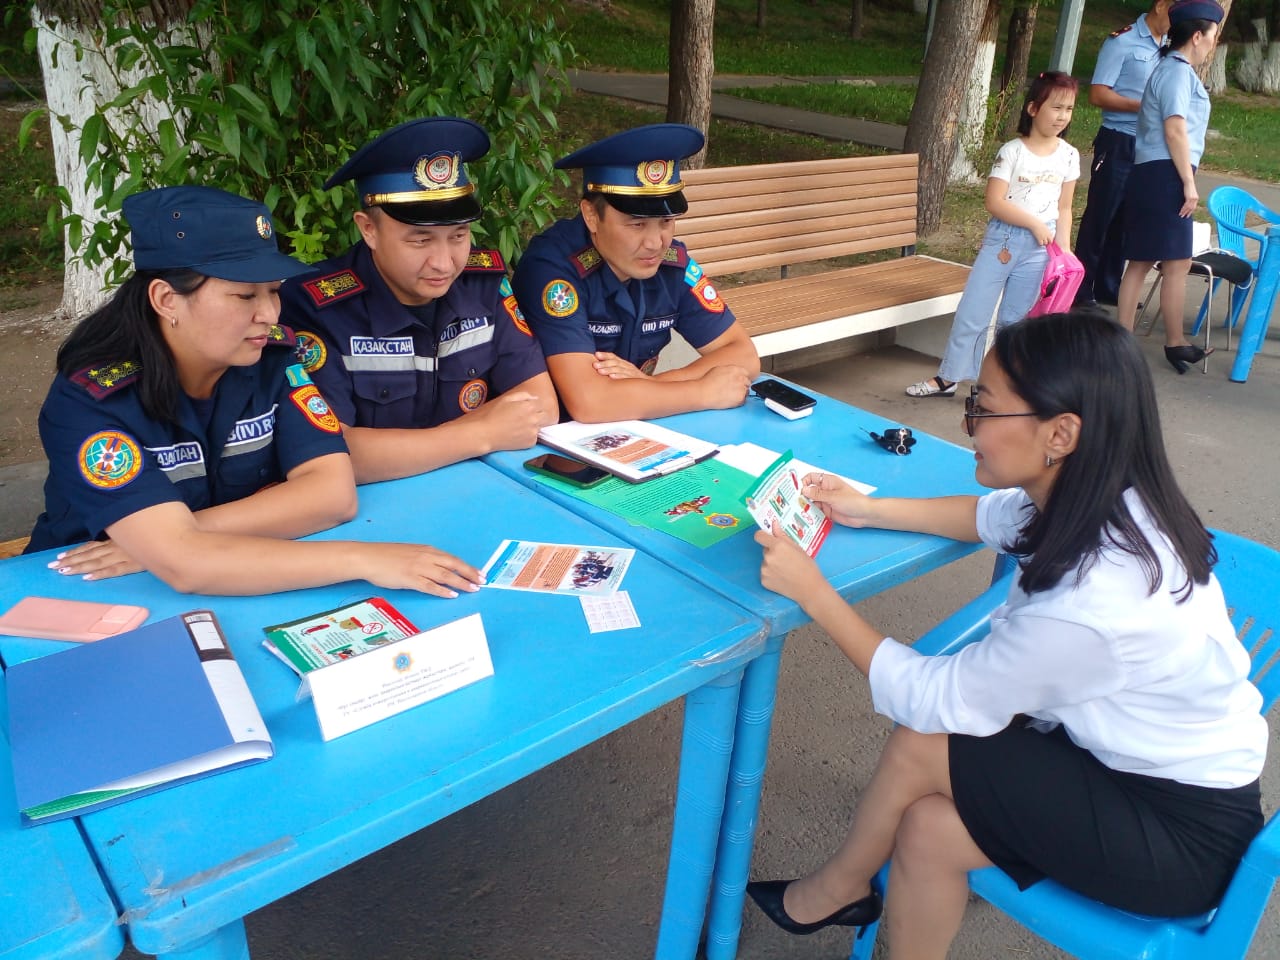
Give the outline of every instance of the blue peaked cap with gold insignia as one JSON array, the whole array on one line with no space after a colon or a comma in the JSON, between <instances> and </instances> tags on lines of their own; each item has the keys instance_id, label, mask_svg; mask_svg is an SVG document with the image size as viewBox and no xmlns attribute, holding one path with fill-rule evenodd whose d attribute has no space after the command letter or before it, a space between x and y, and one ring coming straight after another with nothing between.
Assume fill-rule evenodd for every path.
<instances>
[{"instance_id":1,"label":"blue peaked cap with gold insignia","mask_svg":"<svg viewBox=\"0 0 1280 960\"><path fill-rule=\"evenodd\" d=\"M705 143L705 136L694 127L681 124L662 123L643 126L619 133L585 146L555 162L556 169L583 169L583 195L597 193L603 195L610 205L627 214L644 217L664 217L677 216L687 211L688 204L681 191L679 161L700 151Z\"/></svg>"},{"instance_id":2,"label":"blue peaked cap with gold insignia","mask_svg":"<svg viewBox=\"0 0 1280 960\"><path fill-rule=\"evenodd\" d=\"M1223 8L1214 0L1180 0L1169 8L1168 15L1171 24L1196 19L1219 23L1224 19L1225 14Z\"/></svg>"},{"instance_id":3,"label":"blue peaked cap with gold insignia","mask_svg":"<svg viewBox=\"0 0 1280 960\"><path fill-rule=\"evenodd\" d=\"M471 121L452 117L432 117L408 121L390 129L359 149L323 186L327 189L354 179L362 208L378 206L398 221L415 225L443 225L474 221L481 216L481 208L474 196L475 186L467 177L464 163L483 157L490 149L490 140L483 128Z\"/></svg>"},{"instance_id":4,"label":"blue peaked cap with gold insignia","mask_svg":"<svg viewBox=\"0 0 1280 960\"><path fill-rule=\"evenodd\" d=\"M185 269L210 277L236 282L259 283L280 280L310 272L313 268L279 252L269 211L264 204L215 188L200 186L172 186L144 191L124 198L122 211L130 227L134 263L137 270L159 271Z\"/></svg>"}]
</instances>

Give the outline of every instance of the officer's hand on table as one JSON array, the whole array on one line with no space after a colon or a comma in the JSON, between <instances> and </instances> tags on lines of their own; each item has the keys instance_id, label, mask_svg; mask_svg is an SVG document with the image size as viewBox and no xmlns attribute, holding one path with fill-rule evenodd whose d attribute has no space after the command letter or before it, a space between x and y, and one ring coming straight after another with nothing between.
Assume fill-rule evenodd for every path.
<instances>
[{"instance_id":1,"label":"officer's hand on table","mask_svg":"<svg viewBox=\"0 0 1280 960\"><path fill-rule=\"evenodd\" d=\"M593 366L597 373L612 379L643 378L648 376L636 366L613 353L600 351L595 353L595 358Z\"/></svg>"},{"instance_id":2,"label":"officer's hand on table","mask_svg":"<svg viewBox=\"0 0 1280 960\"><path fill-rule=\"evenodd\" d=\"M487 431L489 450L515 450L527 448L536 443L538 431L545 425L542 404L538 397L526 391L512 391L500 396L467 415L468 421L477 427Z\"/></svg>"},{"instance_id":3,"label":"officer's hand on table","mask_svg":"<svg viewBox=\"0 0 1280 960\"><path fill-rule=\"evenodd\" d=\"M410 589L441 597L456 598L459 591L476 592L484 581L479 571L459 558L430 546L398 543L359 544L360 572L363 578L377 586L393 589Z\"/></svg>"},{"instance_id":4,"label":"officer's hand on table","mask_svg":"<svg viewBox=\"0 0 1280 960\"><path fill-rule=\"evenodd\" d=\"M742 405L747 397L751 383L751 377L747 371L739 366L730 364L713 367L705 373L701 379L704 389L704 408L709 409L726 409Z\"/></svg>"},{"instance_id":5,"label":"officer's hand on table","mask_svg":"<svg viewBox=\"0 0 1280 960\"><path fill-rule=\"evenodd\" d=\"M134 560L116 543L109 539L104 541L93 541L61 552L48 566L61 574L69 576L81 576L87 580L101 580L141 572L144 568Z\"/></svg>"}]
</instances>

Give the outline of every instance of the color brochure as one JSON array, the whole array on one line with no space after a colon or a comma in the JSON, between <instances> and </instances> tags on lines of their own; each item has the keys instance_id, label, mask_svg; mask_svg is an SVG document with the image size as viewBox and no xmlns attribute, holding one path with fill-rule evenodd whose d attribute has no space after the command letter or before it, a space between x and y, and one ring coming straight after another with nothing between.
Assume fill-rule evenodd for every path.
<instances>
[{"instance_id":1,"label":"color brochure","mask_svg":"<svg viewBox=\"0 0 1280 960\"><path fill-rule=\"evenodd\" d=\"M537 476L539 482L622 518L633 525L660 531L699 548L707 548L745 530L754 530L755 526L743 504L743 497L756 476L724 462L721 456L716 456L652 483L630 484L616 478L610 478L592 487L580 488L550 477Z\"/></svg>"},{"instance_id":2,"label":"color brochure","mask_svg":"<svg viewBox=\"0 0 1280 960\"><path fill-rule=\"evenodd\" d=\"M357 602L285 623L264 627L267 637L263 642L264 646L302 676L317 668L344 661L418 633L418 628L382 597L371 597Z\"/></svg>"},{"instance_id":3,"label":"color brochure","mask_svg":"<svg viewBox=\"0 0 1280 960\"><path fill-rule=\"evenodd\" d=\"M24 823L51 821L81 814L218 771L270 758L274 751L266 726L212 611L196 610L113 636L10 666L6 672L10 735L17 801Z\"/></svg>"},{"instance_id":4,"label":"color brochure","mask_svg":"<svg viewBox=\"0 0 1280 960\"><path fill-rule=\"evenodd\" d=\"M816 556L832 527L830 519L811 501L801 493L801 473L797 470L791 451L786 451L766 470L744 496L744 502L761 530L770 531L776 523L811 556Z\"/></svg>"},{"instance_id":5,"label":"color brochure","mask_svg":"<svg viewBox=\"0 0 1280 960\"><path fill-rule=\"evenodd\" d=\"M637 483L654 479L691 466L713 455L717 449L717 445L651 423L639 421L624 421L586 424L575 421L567 421L540 429L538 436L539 441L570 456L597 466L630 483Z\"/></svg>"},{"instance_id":6,"label":"color brochure","mask_svg":"<svg viewBox=\"0 0 1280 960\"><path fill-rule=\"evenodd\" d=\"M636 551L628 548L553 544L528 541L504 540L481 570L489 587L561 594L576 596L612 594L617 591Z\"/></svg>"}]
</instances>

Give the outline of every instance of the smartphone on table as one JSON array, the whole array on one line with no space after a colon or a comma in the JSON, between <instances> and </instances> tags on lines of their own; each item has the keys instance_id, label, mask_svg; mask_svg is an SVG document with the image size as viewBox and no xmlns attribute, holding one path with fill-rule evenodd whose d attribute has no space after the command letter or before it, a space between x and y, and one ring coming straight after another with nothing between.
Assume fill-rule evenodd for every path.
<instances>
[{"instance_id":1,"label":"smartphone on table","mask_svg":"<svg viewBox=\"0 0 1280 960\"><path fill-rule=\"evenodd\" d=\"M609 472L600 468L572 458L556 454L545 454L532 458L524 463L525 468L533 472L556 478L576 487L587 488L597 485L612 476Z\"/></svg>"},{"instance_id":2,"label":"smartphone on table","mask_svg":"<svg viewBox=\"0 0 1280 960\"><path fill-rule=\"evenodd\" d=\"M775 379L763 379L752 385L751 389L757 396L761 397L772 410L789 419L793 419L810 414L816 404L816 399Z\"/></svg>"}]
</instances>

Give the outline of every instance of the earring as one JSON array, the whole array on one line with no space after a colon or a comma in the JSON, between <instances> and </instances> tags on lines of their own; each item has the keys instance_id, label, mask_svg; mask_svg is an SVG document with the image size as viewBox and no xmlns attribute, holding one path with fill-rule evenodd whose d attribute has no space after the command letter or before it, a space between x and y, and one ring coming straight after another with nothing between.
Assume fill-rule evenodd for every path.
<instances>
[{"instance_id":1,"label":"earring","mask_svg":"<svg viewBox=\"0 0 1280 960\"><path fill-rule=\"evenodd\" d=\"M171 315L168 317L171 328L176 328L178 322L176 315Z\"/></svg>"},{"instance_id":2,"label":"earring","mask_svg":"<svg viewBox=\"0 0 1280 960\"><path fill-rule=\"evenodd\" d=\"M1057 460L1051 456L1046 455L1045 460L1045 465L1047 468L1052 467L1057 463Z\"/></svg>"}]
</instances>

